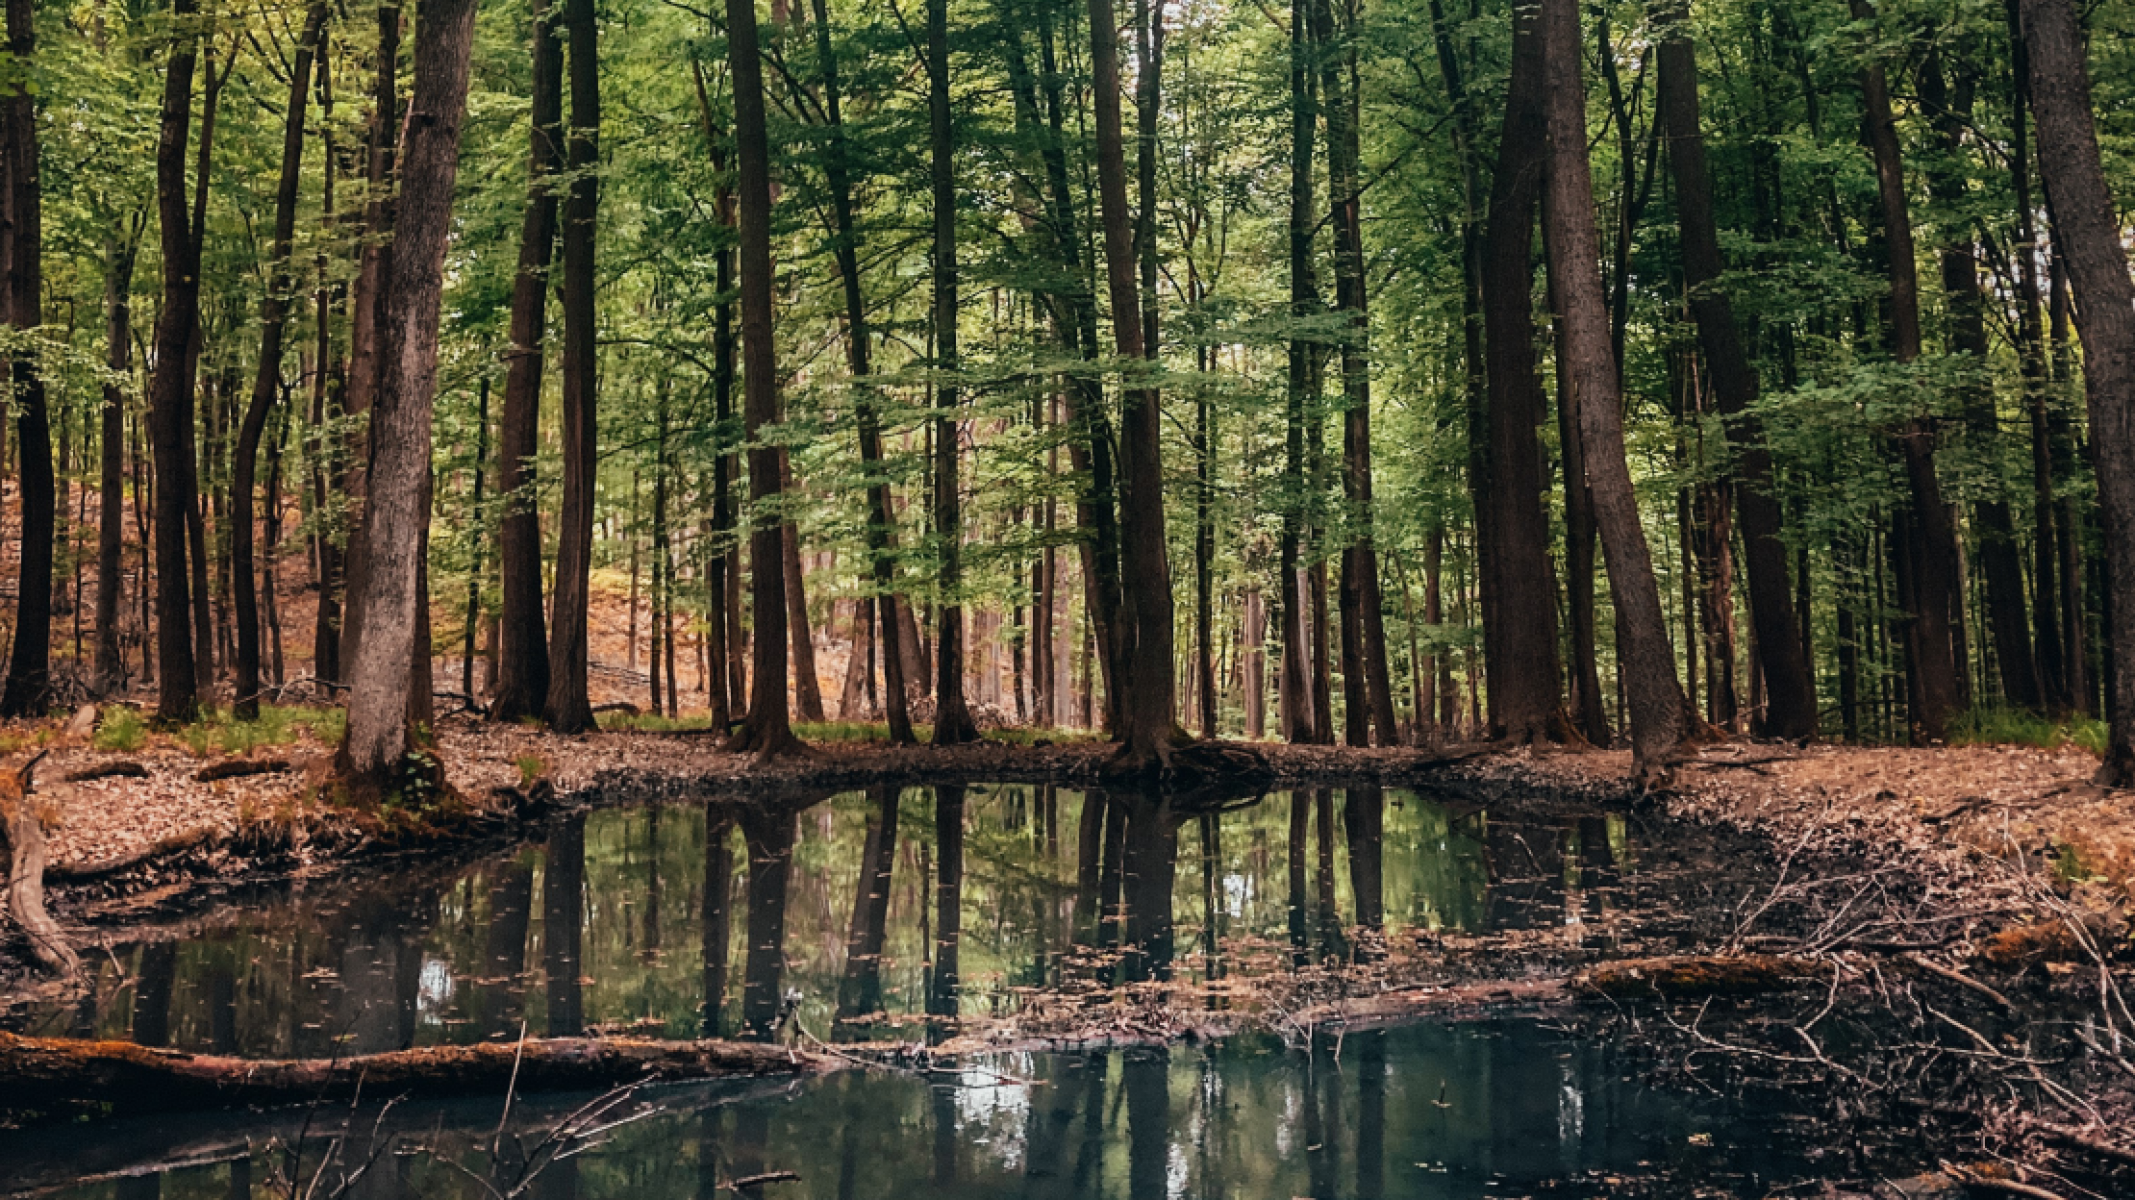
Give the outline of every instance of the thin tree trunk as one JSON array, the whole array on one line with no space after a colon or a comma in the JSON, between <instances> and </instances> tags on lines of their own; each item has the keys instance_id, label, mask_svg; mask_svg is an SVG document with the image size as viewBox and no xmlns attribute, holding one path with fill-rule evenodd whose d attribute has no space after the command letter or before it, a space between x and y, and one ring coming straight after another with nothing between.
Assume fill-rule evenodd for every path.
<instances>
[{"instance_id":1,"label":"thin tree trunk","mask_svg":"<svg viewBox=\"0 0 2135 1200\"><path fill-rule=\"evenodd\" d=\"M950 106L946 0L927 0L928 98L933 221L931 328L934 342L935 392L933 506L941 598L937 605L936 700L932 744L951 745L976 740L977 734L964 694L964 612L961 595L962 522L959 483L960 434L958 372L958 289L956 198L952 117Z\"/></svg>"},{"instance_id":2,"label":"thin tree trunk","mask_svg":"<svg viewBox=\"0 0 2135 1200\"><path fill-rule=\"evenodd\" d=\"M2104 176L2095 130L2083 32L2071 0L2020 0L2021 30L2028 55L2031 96L2036 116L2041 171L2053 215L2055 238L2074 298L2076 323L2083 344L2085 385L2104 536L2107 589L2110 739L2098 777L2105 785L2123 787L2135 782L2135 295L2112 194Z\"/></svg>"},{"instance_id":3,"label":"thin tree trunk","mask_svg":"<svg viewBox=\"0 0 2135 1200\"><path fill-rule=\"evenodd\" d=\"M562 48L551 28L549 0L530 0L531 108L527 195L510 306L510 342L498 439L500 613L497 667L489 708L490 720L513 723L542 713L550 680L546 624L542 595L542 534L535 467L547 333L546 308L557 221L557 199L550 178L563 166L558 134L561 115Z\"/></svg>"},{"instance_id":4,"label":"thin tree trunk","mask_svg":"<svg viewBox=\"0 0 2135 1200\"><path fill-rule=\"evenodd\" d=\"M253 385L232 458L230 488L230 557L236 626L235 716L242 721L257 718L261 647L254 555L254 486L259 445L282 389L281 370L291 288L290 264L305 138L306 106L312 82L313 63L330 12L326 0L311 0L292 66L267 272L267 288L261 302L260 349Z\"/></svg>"},{"instance_id":5,"label":"thin tree trunk","mask_svg":"<svg viewBox=\"0 0 2135 1200\"><path fill-rule=\"evenodd\" d=\"M475 12L475 0L429 0L415 36L415 87L410 100L385 324L381 332L380 385L374 407L370 502L362 531L368 565L356 603L366 615L363 647L354 664L347 734L336 765L358 791L375 799L394 782L414 744L410 692L418 679L414 658L424 650L420 609L430 507L431 435L444 264L450 229L462 121L465 113Z\"/></svg>"},{"instance_id":6,"label":"thin tree trunk","mask_svg":"<svg viewBox=\"0 0 2135 1200\"><path fill-rule=\"evenodd\" d=\"M1625 455L1620 389L1609 334L1607 305L1599 277L1599 243L1586 143L1577 0L1541 0L1539 22L1545 62L1548 157L1546 216L1558 296L1563 308L1564 347L1577 397L1590 482L1618 620L1619 648L1631 709L1631 735L1637 775L1646 783L1663 781L1686 732L1687 705L1677 679L1659 593Z\"/></svg>"},{"instance_id":7,"label":"thin tree trunk","mask_svg":"<svg viewBox=\"0 0 2135 1200\"><path fill-rule=\"evenodd\" d=\"M1303 582L1302 543L1306 494L1305 469L1305 421L1317 398L1307 394L1314 377L1311 364L1314 347L1299 336L1289 339L1285 399L1284 494L1278 553L1278 615L1283 649L1278 678L1281 736L1293 743L1315 742L1326 715L1314 711L1310 680L1307 603ZM1312 160L1316 126L1307 0L1292 0L1290 43L1291 118L1289 235L1290 313L1295 321L1314 315L1320 306L1313 261L1312 234L1316 221Z\"/></svg>"},{"instance_id":8,"label":"thin tree trunk","mask_svg":"<svg viewBox=\"0 0 2135 1200\"><path fill-rule=\"evenodd\" d=\"M154 534L155 541L158 719L168 722L190 722L198 710L187 552L186 514L191 502L187 468L194 416L186 363L199 301L200 246L194 238L186 191L186 157L198 47L196 0L173 0L174 34L165 77L157 154L157 196L162 262L162 300L153 335L155 351L150 385L149 410L156 486Z\"/></svg>"},{"instance_id":9,"label":"thin tree trunk","mask_svg":"<svg viewBox=\"0 0 2135 1200\"><path fill-rule=\"evenodd\" d=\"M17 472L21 513L20 565L17 579L15 628L4 689L0 689L0 717L41 716L50 699L50 629L53 606L55 530L58 515L52 441L43 364L22 353L10 362L13 408L17 427ZM4 319L18 333L30 335L43 324L43 243L41 167L37 130L37 94L27 86L16 85L0 101L0 165L7 181L0 205L0 260L5 269ZM5 13L11 65L18 72L36 69L35 10L33 0L8 0Z\"/></svg>"},{"instance_id":10,"label":"thin tree trunk","mask_svg":"<svg viewBox=\"0 0 2135 1200\"><path fill-rule=\"evenodd\" d=\"M565 150L570 179L563 206L561 253L563 266L562 435L562 486L549 653L549 687L542 715L551 730L569 734L595 728L588 692L590 575L598 456L595 237L599 204L598 155L600 88L595 0L563 0L562 16L569 48L568 85L571 103Z\"/></svg>"},{"instance_id":11,"label":"thin tree trunk","mask_svg":"<svg viewBox=\"0 0 2135 1200\"><path fill-rule=\"evenodd\" d=\"M463 632L461 685L466 704L471 707L476 703L477 689L475 675L477 628L481 622L482 545L478 540L474 547L470 565ZM489 445L490 377L486 373L479 379L475 463L474 461L470 517L477 522L481 521Z\"/></svg>"},{"instance_id":12,"label":"thin tree trunk","mask_svg":"<svg viewBox=\"0 0 2135 1200\"><path fill-rule=\"evenodd\" d=\"M799 716L804 721L820 723L826 719L815 662L814 648L805 592L805 580L799 548L797 528L792 521L783 522L782 542L788 629L793 663L795 701ZM784 483L790 491L792 484L790 473Z\"/></svg>"},{"instance_id":13,"label":"thin tree trunk","mask_svg":"<svg viewBox=\"0 0 2135 1200\"><path fill-rule=\"evenodd\" d=\"M99 525L95 660L92 690L98 697L108 696L124 685L125 663L120 641L120 607L124 573L123 562L127 384L118 381L131 379L132 323L131 289L140 229L138 219L107 241L105 286L106 342L105 366L111 377L103 383L100 422Z\"/></svg>"},{"instance_id":14,"label":"thin tree trunk","mask_svg":"<svg viewBox=\"0 0 2135 1200\"><path fill-rule=\"evenodd\" d=\"M1731 299L1720 283L1724 271L1701 125L1698 67L1689 25L1689 0L1676 0L1666 13L1667 32L1659 48L1659 119L1666 128L1681 228L1684 279L1716 405L1732 446L1731 490L1743 537L1756 648L1769 700L1759 726L1769 736L1797 739L1815 736L1816 704L1807 654L1797 630L1779 505L1773 492L1772 465L1760 425L1751 413L1757 401L1758 379L1735 322Z\"/></svg>"}]
</instances>

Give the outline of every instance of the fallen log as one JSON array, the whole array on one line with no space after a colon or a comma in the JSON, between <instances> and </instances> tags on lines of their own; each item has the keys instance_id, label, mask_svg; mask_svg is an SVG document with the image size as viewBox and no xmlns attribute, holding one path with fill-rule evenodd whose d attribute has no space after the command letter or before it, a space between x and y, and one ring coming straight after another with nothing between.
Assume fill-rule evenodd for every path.
<instances>
[{"instance_id":1,"label":"fallen log","mask_svg":"<svg viewBox=\"0 0 2135 1200\"><path fill-rule=\"evenodd\" d=\"M1821 960L1764 955L1721 955L1631 959L1597 965L1575 977L1573 986L1584 993L1618 999L1640 998L1689 999L1717 996L1748 996L1793 988L1813 980L1829 980L1834 966Z\"/></svg>"},{"instance_id":2,"label":"fallen log","mask_svg":"<svg viewBox=\"0 0 2135 1200\"><path fill-rule=\"evenodd\" d=\"M149 778L150 772L144 764L131 760L112 760L76 769L67 773L63 778L70 783L86 782L108 778Z\"/></svg>"},{"instance_id":3,"label":"fallen log","mask_svg":"<svg viewBox=\"0 0 2135 1200\"><path fill-rule=\"evenodd\" d=\"M290 771L293 767L289 760L277 758L260 759L226 759L201 768L194 776L196 781L208 782Z\"/></svg>"},{"instance_id":4,"label":"fallen log","mask_svg":"<svg viewBox=\"0 0 2135 1200\"><path fill-rule=\"evenodd\" d=\"M842 1065L832 1057L775 1045L717 1040L659 1041L638 1039L560 1038L429 1047L336 1059L252 1060L151 1048L120 1041L26 1037L0 1032L0 1105L14 1113L65 1116L88 1106L105 1115L130 1115L247 1106L264 1107L346 1099L361 1089L364 1095L434 1097L568 1090L596 1090L641 1082L822 1073Z\"/></svg>"}]
</instances>

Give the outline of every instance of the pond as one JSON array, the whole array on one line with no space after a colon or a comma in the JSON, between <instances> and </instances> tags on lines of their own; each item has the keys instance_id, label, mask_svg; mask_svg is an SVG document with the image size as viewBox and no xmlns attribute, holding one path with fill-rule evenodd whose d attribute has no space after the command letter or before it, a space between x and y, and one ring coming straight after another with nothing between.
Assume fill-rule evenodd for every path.
<instances>
[{"instance_id":1,"label":"pond","mask_svg":"<svg viewBox=\"0 0 2135 1200\"><path fill-rule=\"evenodd\" d=\"M1531 936L1562 957L1631 951L1674 935L1674 892L1714 883L1618 816L1500 818L1468 797L1359 787L1202 802L1023 785L892 788L736 807L729 801L600 810L559 818L541 839L471 860L418 859L226 896L191 916L131 931L94 959L92 986L72 1002L13 1013L12 1028L253 1057L325 1057L485 1039L625 1030L648 1036L921 1037L929 1016L1008 1014L1036 993L1100 992L1122 981L1169 980L1214 1007L1233 973L1287 971L1485 931ZM283 1175L355 1176L346 1195L478 1195L528 1170L528 1195L703 1196L767 1172L800 1176L744 1189L761 1195L1306 1196L1600 1195L1644 1177L1763 1195L1773 1180L1814 1177L1764 1103L1689 1098L1643 1086L1633 1054L1523 1021L1361 1032L1305 1049L1266 1039L1105 1055L1005 1056L949 1076L870 1072L793 1085L671 1087L609 1100L587 1125L621 1124L581 1141L566 1122L557 1163L509 1150L495 1101L323 1114L234 1114L0 1134L0 1195L288 1195ZM531 1147L585 1098L525 1097L511 1116Z\"/></svg>"}]
</instances>

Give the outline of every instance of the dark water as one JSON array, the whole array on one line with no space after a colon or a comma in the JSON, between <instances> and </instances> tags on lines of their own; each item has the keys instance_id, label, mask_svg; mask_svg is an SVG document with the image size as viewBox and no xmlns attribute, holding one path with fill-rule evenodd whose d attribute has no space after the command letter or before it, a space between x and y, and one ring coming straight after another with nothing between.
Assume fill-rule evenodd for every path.
<instances>
[{"instance_id":1,"label":"dark water","mask_svg":"<svg viewBox=\"0 0 2135 1200\"><path fill-rule=\"evenodd\" d=\"M1790 1148L1785 1118L1652 1092L1628 1080L1617 1052L1524 1025L1407 1028L1347 1037L1338 1058L1253 1045L1086 1057L1004 1057L998 1069L930 1080L907 1075L849 1075L776 1089L678 1088L642 1093L595 1123L635 1119L594 1138L590 1149L536 1170L525 1195L586 1200L681 1200L735 1196L720 1185L779 1171L800 1177L740 1192L776 1200L823 1198L1009 1197L1154 1200L1160 1197L1318 1198L1669 1195L1759 1195L1809 1175L1812 1165ZM508 1190L526 1168L514 1145L534 1148L579 1096L531 1114L490 1158L498 1102L406 1107L377 1124L374 1112L321 1114L304 1130L296 1117L123 1123L0 1137L0 1176L11 1193L61 1181L57 1195L139 1200L276 1194L289 1173L321 1178L320 1195L473 1199ZM194 1166L67 1186L64 1180L183 1159ZM301 1135L299 1170L291 1172L289 1151Z\"/></svg>"},{"instance_id":2,"label":"dark water","mask_svg":"<svg viewBox=\"0 0 2135 1200\"><path fill-rule=\"evenodd\" d=\"M1425 932L1535 931L1561 951L1607 950L1651 932L1641 895L1655 886L1630 826L1615 816L1542 824L1497 818L1458 798L1368 789L1309 791L1217 804L1001 785L883 790L770 806L685 805L601 811L558 821L543 839L472 862L421 861L244 895L95 955L93 986L78 1002L13 1014L13 1028L261 1057L370 1053L423 1044L625 1028L668 1038L763 1031L792 1020L819 1037L941 1014L1007 1012L1030 988L1096 988L1147 977L1211 982L1237 970L1285 969ZM746 1192L764 1195L1301 1196L1608 1195L1610 1177L1792 1178L1803 1164L1768 1147L1784 1132L1748 1105L1711 1106L1643 1088L1620 1052L1520 1024L1355 1035L1315 1054L1254 1045L1105 1057L1013 1058L959 1079L858 1075L761 1094L683 1087L631 1099L652 1109L534 1176L524 1195L684 1197L771 1170L803 1176ZM266 1195L294 1140L309 1173L331 1121L262 1113L0 1135L0 1195L125 1170L130 1178L71 1187L66 1195ZM397 1110L380 1129L382 1149L346 1195L490 1195L468 1175L503 1178L522 1168L489 1160L493 1103ZM553 1126L570 1105L529 1097L515 1119ZM324 1180L363 1162L362 1132L344 1141ZM162 1174L143 1168L169 1160L201 1163Z\"/></svg>"}]
</instances>

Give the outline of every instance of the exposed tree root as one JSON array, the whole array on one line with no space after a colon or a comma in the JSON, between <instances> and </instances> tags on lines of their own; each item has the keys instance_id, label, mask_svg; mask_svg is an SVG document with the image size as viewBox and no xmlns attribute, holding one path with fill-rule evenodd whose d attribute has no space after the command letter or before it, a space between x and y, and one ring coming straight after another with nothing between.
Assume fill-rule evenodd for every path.
<instances>
[{"instance_id":1,"label":"exposed tree root","mask_svg":"<svg viewBox=\"0 0 2135 1200\"><path fill-rule=\"evenodd\" d=\"M15 924L24 931L34 957L49 970L71 977L79 970L78 957L46 909L43 884L47 855L42 824L29 797L35 767L45 754L41 751L12 768L0 768L0 832L9 853L8 902Z\"/></svg>"}]
</instances>

